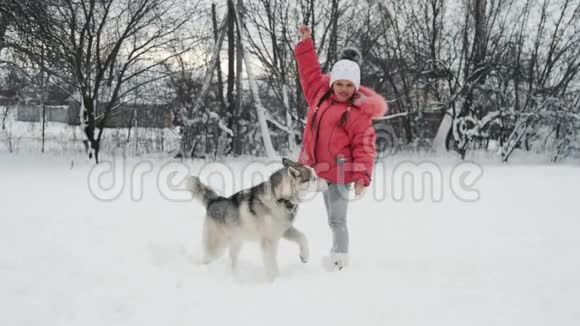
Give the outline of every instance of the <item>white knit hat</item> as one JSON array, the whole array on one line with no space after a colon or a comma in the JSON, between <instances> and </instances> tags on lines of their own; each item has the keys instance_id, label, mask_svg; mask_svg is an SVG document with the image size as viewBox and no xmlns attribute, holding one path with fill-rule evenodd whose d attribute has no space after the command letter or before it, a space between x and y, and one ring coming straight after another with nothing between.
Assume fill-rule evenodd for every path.
<instances>
[{"instance_id":1,"label":"white knit hat","mask_svg":"<svg viewBox=\"0 0 580 326\"><path fill-rule=\"evenodd\" d=\"M358 64L354 61L346 59L343 59L336 62L333 66L330 75L330 87L336 80L349 80L355 85L355 89L358 90L360 83L360 68Z\"/></svg>"}]
</instances>

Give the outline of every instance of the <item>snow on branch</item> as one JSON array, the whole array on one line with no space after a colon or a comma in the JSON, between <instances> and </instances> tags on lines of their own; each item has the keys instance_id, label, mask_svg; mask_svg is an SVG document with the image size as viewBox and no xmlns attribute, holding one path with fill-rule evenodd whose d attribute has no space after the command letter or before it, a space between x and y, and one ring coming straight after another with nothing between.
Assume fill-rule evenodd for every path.
<instances>
[{"instance_id":1,"label":"snow on branch","mask_svg":"<svg viewBox=\"0 0 580 326\"><path fill-rule=\"evenodd\" d=\"M267 120L268 121L270 122L281 130L287 133L291 134L300 135L300 134L298 131L289 129L288 127L279 122L267 111L263 108L260 108L263 110Z\"/></svg>"},{"instance_id":2,"label":"snow on branch","mask_svg":"<svg viewBox=\"0 0 580 326\"><path fill-rule=\"evenodd\" d=\"M218 127L223 131L229 135L233 137L234 135L233 131L229 128L226 125L218 114L214 112L210 112L209 115L210 118L213 119L217 120L218 124Z\"/></svg>"}]
</instances>

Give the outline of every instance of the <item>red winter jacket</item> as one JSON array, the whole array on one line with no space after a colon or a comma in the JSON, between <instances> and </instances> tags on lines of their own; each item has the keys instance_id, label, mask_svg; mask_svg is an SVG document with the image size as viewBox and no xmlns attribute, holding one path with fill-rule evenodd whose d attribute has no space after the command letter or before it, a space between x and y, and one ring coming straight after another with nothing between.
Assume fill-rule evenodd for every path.
<instances>
[{"instance_id":1,"label":"red winter jacket","mask_svg":"<svg viewBox=\"0 0 580 326\"><path fill-rule=\"evenodd\" d=\"M299 158L299 162L313 167L319 176L330 182L343 184L353 182L362 183L365 187L370 184L374 162L376 156L375 143L375 131L372 125L372 119L386 114L388 108L384 98L370 89L361 86L355 95L354 103L339 102L333 94L317 108L318 103L322 97L330 88L329 84L330 76L321 74L321 69L312 40L308 39L299 43L295 48L295 52L300 80L308 105L307 121L303 137L303 146ZM340 121L344 111L348 111L346 123L341 126Z\"/></svg>"}]
</instances>

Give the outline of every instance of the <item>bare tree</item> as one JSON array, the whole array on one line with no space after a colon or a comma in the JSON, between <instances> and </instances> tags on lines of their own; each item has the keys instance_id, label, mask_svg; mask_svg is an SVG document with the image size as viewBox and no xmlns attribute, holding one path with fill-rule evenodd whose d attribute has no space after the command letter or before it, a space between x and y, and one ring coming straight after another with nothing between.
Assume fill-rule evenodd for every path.
<instances>
[{"instance_id":1,"label":"bare tree","mask_svg":"<svg viewBox=\"0 0 580 326\"><path fill-rule=\"evenodd\" d=\"M222 106L222 111L227 110L226 105L223 93L223 82L221 66L221 61L218 56L216 65L217 83L218 98ZM217 19L216 4L212 4L212 24L214 32L214 42L218 43L219 35L219 31Z\"/></svg>"},{"instance_id":2,"label":"bare tree","mask_svg":"<svg viewBox=\"0 0 580 326\"><path fill-rule=\"evenodd\" d=\"M327 54L327 58L323 68L324 71L328 71L330 65L336 61L338 49L338 25L341 14L339 10L339 0L332 0L331 3L330 16L330 20L329 24L330 28L329 42Z\"/></svg>"},{"instance_id":3,"label":"bare tree","mask_svg":"<svg viewBox=\"0 0 580 326\"><path fill-rule=\"evenodd\" d=\"M0 130L5 130L6 128L6 121L10 112L10 106L6 106L2 112L1 123L1 128Z\"/></svg>"},{"instance_id":4,"label":"bare tree","mask_svg":"<svg viewBox=\"0 0 580 326\"><path fill-rule=\"evenodd\" d=\"M234 108L237 107L234 96L235 79L241 77L236 75L235 67L236 59L236 49L240 52L240 48L236 46L237 39L235 31L235 23L234 4L233 0L227 0L228 19L227 26L228 48L228 64L227 87L227 103L228 127L232 130L237 130L236 126L236 117L234 113ZM232 142L231 146L235 148L235 141L232 136Z\"/></svg>"},{"instance_id":5,"label":"bare tree","mask_svg":"<svg viewBox=\"0 0 580 326\"><path fill-rule=\"evenodd\" d=\"M269 158L273 158L277 156L276 150L274 148L268 127L267 121L274 122L275 121L262 104L257 83L254 76L252 66L246 49L244 45L245 41L250 39L250 37L245 36L247 32L244 28L243 16L234 6L237 27L240 31L243 58L250 85L250 88L256 110L256 114L258 118L258 122L264 147L266 154ZM283 129L279 123L277 126Z\"/></svg>"},{"instance_id":6,"label":"bare tree","mask_svg":"<svg viewBox=\"0 0 580 326\"><path fill-rule=\"evenodd\" d=\"M124 0L102 1L90 0L24 1L8 0L8 6L16 19L15 39L11 40L10 45L50 74L70 83L78 90L81 109L81 123L85 137L84 142L90 157L94 157L98 164L100 144L105 125L112 110L119 105L125 96L141 86L159 77L150 73L157 67L172 58L174 54L166 55L163 50L177 37L177 33L189 22L193 20L195 12L195 6L181 0ZM47 60L42 60L41 51L45 51L51 55ZM127 86L134 81L135 85Z\"/></svg>"},{"instance_id":7,"label":"bare tree","mask_svg":"<svg viewBox=\"0 0 580 326\"><path fill-rule=\"evenodd\" d=\"M9 25L10 21L8 14L3 13L1 9L0 10L0 52L1 54L3 47L4 49L4 38Z\"/></svg>"},{"instance_id":8,"label":"bare tree","mask_svg":"<svg viewBox=\"0 0 580 326\"><path fill-rule=\"evenodd\" d=\"M231 107L233 111L231 112L232 116L240 117L243 115L242 108L242 86L241 82L243 66L243 55L242 51L243 49L241 35L241 31L236 28L236 69L235 76L236 74L235 87L236 91L235 96L235 105ZM239 121L235 121L232 125L233 137L233 151L234 155L242 155L242 143L243 133ZM239 13L244 14L244 6L242 0L237 0L237 7Z\"/></svg>"}]
</instances>

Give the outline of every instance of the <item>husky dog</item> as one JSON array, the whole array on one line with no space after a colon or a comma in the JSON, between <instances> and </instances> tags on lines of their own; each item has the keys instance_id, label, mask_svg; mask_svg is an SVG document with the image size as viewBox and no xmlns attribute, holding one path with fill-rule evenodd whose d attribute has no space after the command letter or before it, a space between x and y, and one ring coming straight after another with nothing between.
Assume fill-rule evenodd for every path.
<instances>
[{"instance_id":1,"label":"husky dog","mask_svg":"<svg viewBox=\"0 0 580 326\"><path fill-rule=\"evenodd\" d=\"M297 212L299 202L307 193L324 191L327 187L326 182L317 176L314 170L309 167L284 158L282 163L284 167L272 174L268 180L251 188L238 192L227 198L219 195L213 190L200 182L199 178L190 175L187 180L187 187L195 199L199 200L204 205L206 209L202 241L203 251L202 263L209 263L222 255L225 248L229 248L232 269L236 269L238 257L243 240L248 240L258 241L261 246L266 273L268 278L272 281L278 274L278 266L276 258L278 242L282 237L299 245L299 256L302 262L307 263L309 256L309 250L307 240L304 234L292 225Z\"/></svg>"}]
</instances>

